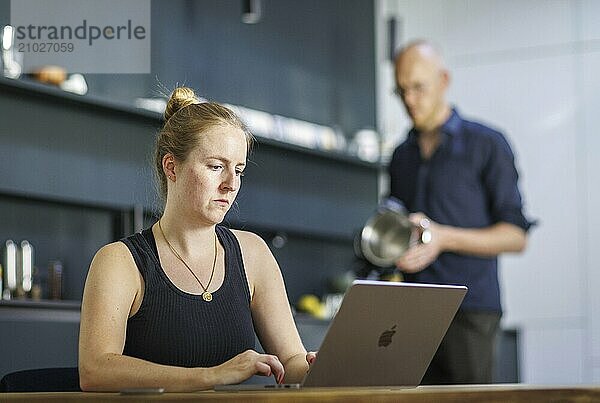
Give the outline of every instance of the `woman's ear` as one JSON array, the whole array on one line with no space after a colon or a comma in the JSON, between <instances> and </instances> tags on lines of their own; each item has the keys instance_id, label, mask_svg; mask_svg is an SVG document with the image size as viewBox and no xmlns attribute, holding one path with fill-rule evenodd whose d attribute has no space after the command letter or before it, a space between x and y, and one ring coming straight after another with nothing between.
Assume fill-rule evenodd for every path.
<instances>
[{"instance_id":1,"label":"woman's ear","mask_svg":"<svg viewBox=\"0 0 600 403\"><path fill-rule=\"evenodd\" d=\"M174 154L168 153L164 155L162 159L162 163L163 171L168 180L175 181L176 179L175 169L176 165L175 159L173 155Z\"/></svg>"}]
</instances>

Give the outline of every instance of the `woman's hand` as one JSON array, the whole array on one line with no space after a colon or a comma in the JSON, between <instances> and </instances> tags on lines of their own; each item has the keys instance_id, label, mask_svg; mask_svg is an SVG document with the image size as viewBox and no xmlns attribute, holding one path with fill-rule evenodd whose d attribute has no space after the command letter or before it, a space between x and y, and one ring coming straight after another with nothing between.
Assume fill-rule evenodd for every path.
<instances>
[{"instance_id":1,"label":"woman's hand","mask_svg":"<svg viewBox=\"0 0 600 403\"><path fill-rule=\"evenodd\" d=\"M282 383L284 378L285 371L283 366L276 355L260 354L253 350L247 350L218 366L217 384L234 384L242 382L254 375L269 376L273 375L277 383Z\"/></svg>"}]
</instances>

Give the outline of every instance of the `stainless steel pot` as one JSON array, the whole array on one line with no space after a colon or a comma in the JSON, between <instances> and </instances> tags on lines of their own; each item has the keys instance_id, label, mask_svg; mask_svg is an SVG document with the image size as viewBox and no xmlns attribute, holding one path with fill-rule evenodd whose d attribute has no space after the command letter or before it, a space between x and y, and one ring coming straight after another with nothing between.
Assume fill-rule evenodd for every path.
<instances>
[{"instance_id":1,"label":"stainless steel pot","mask_svg":"<svg viewBox=\"0 0 600 403\"><path fill-rule=\"evenodd\" d=\"M384 267L393 266L398 259L416 242L428 243L432 237L429 228L429 221L425 219L419 225L415 225L409 220L407 210L401 202L394 198L388 198L383 201L374 215L368 219L361 232L360 246L362 254L369 262L377 266Z\"/></svg>"}]
</instances>

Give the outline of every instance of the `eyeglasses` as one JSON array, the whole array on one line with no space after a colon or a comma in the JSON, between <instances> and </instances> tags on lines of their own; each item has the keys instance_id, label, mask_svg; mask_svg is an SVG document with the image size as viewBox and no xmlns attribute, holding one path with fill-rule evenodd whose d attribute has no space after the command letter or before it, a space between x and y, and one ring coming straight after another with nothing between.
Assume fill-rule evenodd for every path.
<instances>
[{"instance_id":1,"label":"eyeglasses","mask_svg":"<svg viewBox=\"0 0 600 403\"><path fill-rule=\"evenodd\" d=\"M420 83L418 83L413 85L406 88L403 88L399 86L396 86L393 90L394 94L402 98L403 98L412 93L417 96L421 96L422 95L427 91L428 87L426 84Z\"/></svg>"}]
</instances>

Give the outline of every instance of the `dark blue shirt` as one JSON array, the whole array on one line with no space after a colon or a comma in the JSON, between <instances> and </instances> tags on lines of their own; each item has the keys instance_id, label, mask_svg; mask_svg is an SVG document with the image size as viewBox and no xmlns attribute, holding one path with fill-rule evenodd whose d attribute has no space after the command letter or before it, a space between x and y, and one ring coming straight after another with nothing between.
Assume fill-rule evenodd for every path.
<instances>
[{"instance_id":1,"label":"dark blue shirt","mask_svg":"<svg viewBox=\"0 0 600 403\"><path fill-rule=\"evenodd\" d=\"M441 128L441 143L429 160L422 159L417 141L419 133L414 128L409 132L408 137L394 152L389 168L391 183L390 195L401 200L410 212L422 212L437 223L464 228L484 228L499 222L507 222L528 230L531 225L522 212L522 201L518 186L518 173L515 167L513 154L508 143L502 134L479 123L463 120L454 109L449 119ZM465 310L490 311L501 312L501 307L497 268L497 258L484 258L445 252L441 254L435 262L419 273L405 275L406 281L443 284L466 285L469 289L461 308Z\"/></svg>"}]
</instances>

